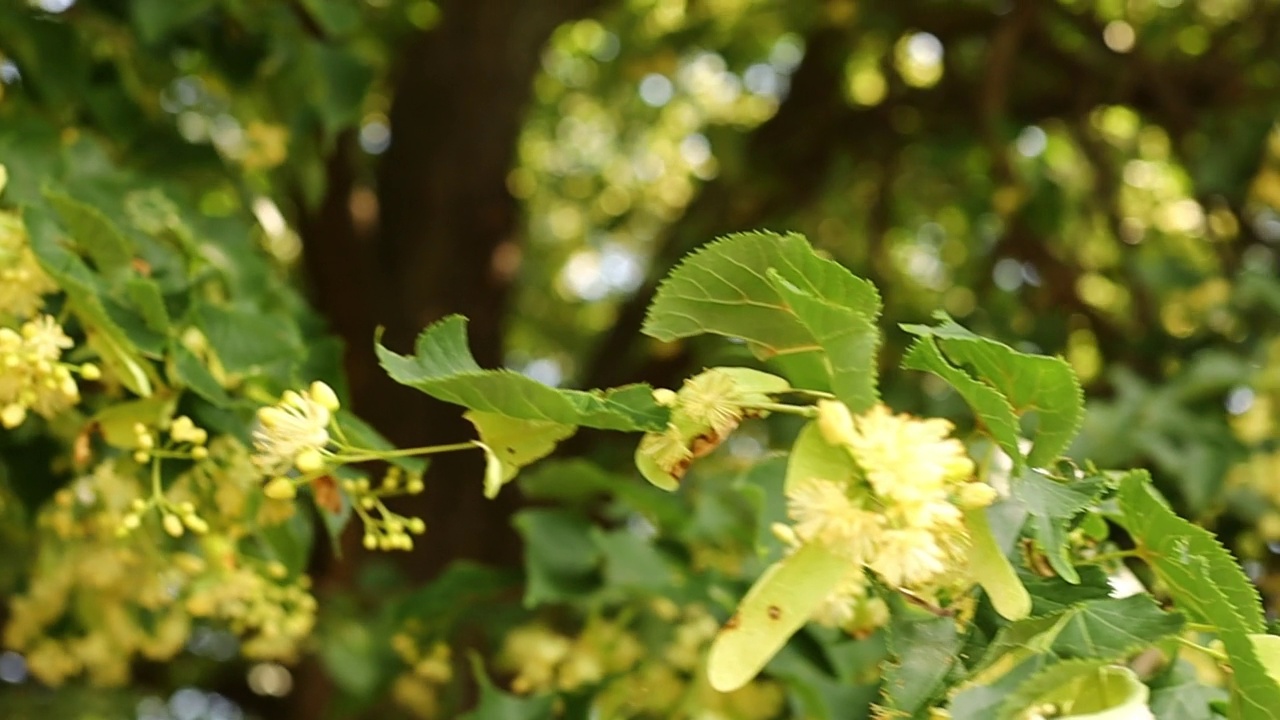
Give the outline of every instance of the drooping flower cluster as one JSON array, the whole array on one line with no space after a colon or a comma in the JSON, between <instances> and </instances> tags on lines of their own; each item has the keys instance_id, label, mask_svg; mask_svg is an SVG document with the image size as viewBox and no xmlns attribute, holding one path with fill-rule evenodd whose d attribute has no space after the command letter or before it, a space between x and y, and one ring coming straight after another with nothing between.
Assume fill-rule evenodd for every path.
<instances>
[{"instance_id":1,"label":"drooping flower cluster","mask_svg":"<svg viewBox=\"0 0 1280 720\"><path fill-rule=\"evenodd\" d=\"M37 532L39 547L25 592L12 599L3 639L5 646L24 653L33 676L53 686L82 673L99 686L127 683L133 661L139 657L163 662L182 651L196 625L206 623L242 636L241 653L252 658L290 660L314 624L316 606L306 577L291 573L281 564L243 551L256 529L274 524L288 516L264 517L262 508L245 501L255 482L246 449L225 435L207 443L208 454L166 488L164 500L148 499L137 459L127 455L103 462L59 492L39 516ZM175 421L169 431L191 442L202 437L195 426ZM204 518L190 534L172 533L168 517L186 525L187 518ZM140 514L139 505L162 504L166 512ZM120 535L120 529L132 525L135 531Z\"/></svg>"},{"instance_id":2,"label":"drooping flower cluster","mask_svg":"<svg viewBox=\"0 0 1280 720\"><path fill-rule=\"evenodd\" d=\"M96 379L100 373L95 365L75 366L61 361L62 352L74 344L54 318L44 315L25 322L18 331L0 326L0 424L8 428L16 427L25 420L30 410L48 419L80 402L79 388L72 373L78 373L87 379Z\"/></svg>"},{"instance_id":3,"label":"drooping flower cluster","mask_svg":"<svg viewBox=\"0 0 1280 720\"><path fill-rule=\"evenodd\" d=\"M964 521L964 509L989 505L997 494L988 484L973 481L975 468L961 441L951 437L952 425L943 419L923 419L894 414L882 405L854 417L841 402L819 402L818 428L825 444L843 451L849 462L825 463L826 476L802 477L787 487L787 506L792 525L777 530L790 544L820 543L849 561L851 571L818 614L818 620L845 626L859 615L886 616L880 609L867 606L864 568L872 571L886 586L930 598L943 589L965 583L969 537Z\"/></svg>"},{"instance_id":4,"label":"drooping flower cluster","mask_svg":"<svg viewBox=\"0 0 1280 720\"><path fill-rule=\"evenodd\" d=\"M596 685L591 715L610 718L721 718L725 720L762 720L779 716L785 702L782 687L769 680L756 680L731 693L716 692L708 685L702 668L709 644L719 625L705 607L694 605L681 608L666 598L656 598L643 618L660 624L664 630L655 638L612 620L597 617L589 620L577 636L568 636L539 623L517 627L506 636L498 666L515 673L511 688L518 693L573 692Z\"/></svg>"}]
</instances>

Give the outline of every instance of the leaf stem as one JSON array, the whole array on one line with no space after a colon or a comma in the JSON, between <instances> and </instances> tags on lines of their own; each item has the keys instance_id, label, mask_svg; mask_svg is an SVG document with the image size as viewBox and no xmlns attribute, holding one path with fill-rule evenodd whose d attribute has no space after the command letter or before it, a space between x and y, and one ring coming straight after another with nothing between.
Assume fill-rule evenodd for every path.
<instances>
[{"instance_id":1,"label":"leaf stem","mask_svg":"<svg viewBox=\"0 0 1280 720\"><path fill-rule=\"evenodd\" d=\"M1081 559L1079 564L1090 565L1102 564L1110 561L1141 557L1141 553L1135 549L1133 550L1119 550L1099 554L1089 558Z\"/></svg>"},{"instance_id":2,"label":"leaf stem","mask_svg":"<svg viewBox=\"0 0 1280 720\"><path fill-rule=\"evenodd\" d=\"M334 459L342 463L349 463L394 458L418 456L473 449L477 447L474 442L467 442L405 449L377 450L353 447L340 444L341 449L354 454L348 454L341 452L335 454Z\"/></svg>"},{"instance_id":3,"label":"leaf stem","mask_svg":"<svg viewBox=\"0 0 1280 720\"><path fill-rule=\"evenodd\" d=\"M1187 648L1199 651L1220 662L1224 663L1228 662L1229 658L1225 653L1199 644L1180 636L1173 636L1176 640Z\"/></svg>"},{"instance_id":4,"label":"leaf stem","mask_svg":"<svg viewBox=\"0 0 1280 720\"><path fill-rule=\"evenodd\" d=\"M813 406L800 406L777 403L764 402L762 403L753 403L743 406L744 408L797 415L812 418L817 416L817 408Z\"/></svg>"}]
</instances>

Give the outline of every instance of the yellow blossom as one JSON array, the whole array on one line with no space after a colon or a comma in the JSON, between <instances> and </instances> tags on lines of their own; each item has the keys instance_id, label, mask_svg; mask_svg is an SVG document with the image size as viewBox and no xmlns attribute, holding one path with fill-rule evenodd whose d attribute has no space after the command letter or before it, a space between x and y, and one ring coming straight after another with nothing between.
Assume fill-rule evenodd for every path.
<instances>
[{"instance_id":1,"label":"yellow blossom","mask_svg":"<svg viewBox=\"0 0 1280 720\"><path fill-rule=\"evenodd\" d=\"M40 266L29 245L25 228L19 216L13 213L0 211L0 316L9 315L22 319L35 314L44 303L42 296L58 289L56 285Z\"/></svg>"},{"instance_id":2,"label":"yellow blossom","mask_svg":"<svg viewBox=\"0 0 1280 720\"><path fill-rule=\"evenodd\" d=\"M331 398L314 386L301 393L288 390L278 404L261 408L258 413L259 426L253 435L255 453L253 459L260 472L266 475L281 475L298 465L299 459L305 457L304 463L311 467L315 454L322 454L330 439L328 428L332 419L331 410L326 406Z\"/></svg>"}]
</instances>

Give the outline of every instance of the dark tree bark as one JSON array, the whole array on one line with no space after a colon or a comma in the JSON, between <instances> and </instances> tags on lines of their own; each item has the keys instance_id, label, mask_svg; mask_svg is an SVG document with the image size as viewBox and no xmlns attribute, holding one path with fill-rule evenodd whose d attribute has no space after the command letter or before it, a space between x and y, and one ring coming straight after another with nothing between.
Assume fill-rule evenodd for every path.
<instances>
[{"instance_id":1,"label":"dark tree bark","mask_svg":"<svg viewBox=\"0 0 1280 720\"><path fill-rule=\"evenodd\" d=\"M327 194L319 207L300 223L313 299L347 344L345 361L355 410L396 443L403 446L453 442L473 436L458 407L439 402L389 380L372 354L375 328L385 326L384 343L400 352L411 352L413 340L425 325L452 312L469 316L472 347L480 364L494 367L502 360L502 330L509 278L495 269L495 254L517 243L519 208L505 186L543 46L556 26L595 10L604 0L445 0L440 25L412 39L398 63L390 122L393 141L378 163L375 225L358 223L351 210L357 200L369 206L368 195L357 196L353 137L342 137L329 165ZM428 530L403 565L413 578L427 579L459 557L512 566L520 561L518 539L508 524L517 496L506 492L493 502L481 494L482 460L478 452L441 456L429 469L426 493L404 509L425 518ZM293 718L324 718L334 692L317 660L302 667ZM361 554L359 528L352 526L344 537L344 562L324 562L317 582L320 592L348 586Z\"/></svg>"}]
</instances>

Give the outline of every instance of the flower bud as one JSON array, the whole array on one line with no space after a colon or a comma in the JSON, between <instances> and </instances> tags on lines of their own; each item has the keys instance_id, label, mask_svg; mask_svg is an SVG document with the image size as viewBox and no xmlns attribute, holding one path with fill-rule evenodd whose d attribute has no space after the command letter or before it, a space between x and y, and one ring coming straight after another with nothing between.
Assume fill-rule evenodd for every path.
<instances>
[{"instance_id":1,"label":"flower bud","mask_svg":"<svg viewBox=\"0 0 1280 720\"><path fill-rule=\"evenodd\" d=\"M269 481L264 488L263 492L269 498L279 500L290 500L296 497L297 491L292 481L285 477L276 477Z\"/></svg>"},{"instance_id":2,"label":"flower bud","mask_svg":"<svg viewBox=\"0 0 1280 720\"><path fill-rule=\"evenodd\" d=\"M340 402L334 390L327 384L321 381L314 381L309 388L309 394L314 401L331 412L338 410L340 407Z\"/></svg>"},{"instance_id":3,"label":"flower bud","mask_svg":"<svg viewBox=\"0 0 1280 720\"><path fill-rule=\"evenodd\" d=\"M317 472L324 468L325 464L324 456L317 448L307 448L301 452L295 457L294 464L299 471L305 474L309 474Z\"/></svg>"},{"instance_id":4,"label":"flower bud","mask_svg":"<svg viewBox=\"0 0 1280 720\"><path fill-rule=\"evenodd\" d=\"M378 539L373 533L366 533L363 537L363 546L368 550L375 550L378 546Z\"/></svg>"},{"instance_id":5,"label":"flower bud","mask_svg":"<svg viewBox=\"0 0 1280 720\"><path fill-rule=\"evenodd\" d=\"M101 371L96 364L86 363L80 367L80 373L82 378L89 381L95 381L101 379Z\"/></svg>"},{"instance_id":6,"label":"flower bud","mask_svg":"<svg viewBox=\"0 0 1280 720\"><path fill-rule=\"evenodd\" d=\"M175 538L181 537L184 533L183 523L178 516L170 514L166 514L163 518L162 524L166 532L171 536Z\"/></svg>"},{"instance_id":7,"label":"flower bud","mask_svg":"<svg viewBox=\"0 0 1280 720\"><path fill-rule=\"evenodd\" d=\"M856 435L852 416L847 406L843 402L828 400L820 400L817 405L818 411L817 423L824 440L832 445L852 445Z\"/></svg>"},{"instance_id":8,"label":"flower bud","mask_svg":"<svg viewBox=\"0 0 1280 720\"><path fill-rule=\"evenodd\" d=\"M957 495L957 506L967 510L988 507L998 498L998 492L992 486L984 482L969 482L959 487Z\"/></svg>"},{"instance_id":9,"label":"flower bud","mask_svg":"<svg viewBox=\"0 0 1280 720\"><path fill-rule=\"evenodd\" d=\"M678 402L678 397L675 391L664 388L657 388L652 391L654 401L659 405L666 407L675 407Z\"/></svg>"},{"instance_id":10,"label":"flower bud","mask_svg":"<svg viewBox=\"0 0 1280 720\"><path fill-rule=\"evenodd\" d=\"M0 412L0 422L5 428L10 429L15 428L23 423L26 417L27 410L22 404L14 403L4 407Z\"/></svg>"}]
</instances>

